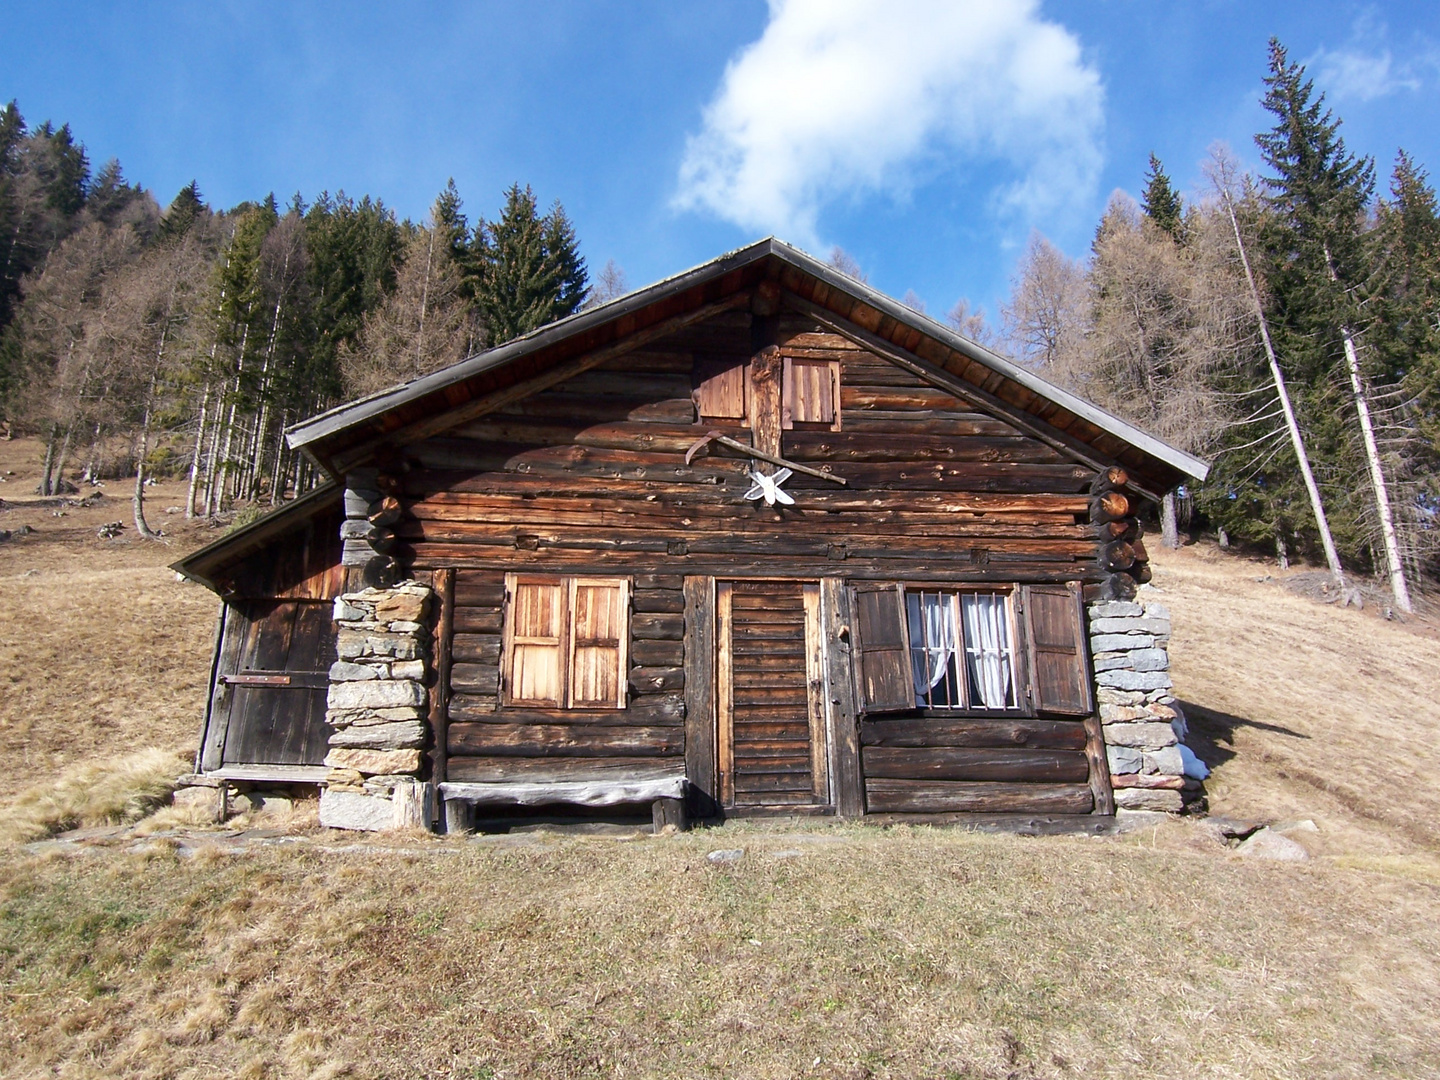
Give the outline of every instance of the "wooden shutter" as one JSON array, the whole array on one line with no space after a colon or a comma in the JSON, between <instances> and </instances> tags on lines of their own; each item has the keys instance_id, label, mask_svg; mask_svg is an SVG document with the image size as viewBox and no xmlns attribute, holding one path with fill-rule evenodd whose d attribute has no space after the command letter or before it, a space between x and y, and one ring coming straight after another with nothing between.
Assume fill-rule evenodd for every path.
<instances>
[{"instance_id":1,"label":"wooden shutter","mask_svg":"<svg viewBox=\"0 0 1440 1080\"><path fill-rule=\"evenodd\" d=\"M909 649L903 589L895 584L864 584L855 586L854 628L858 691L862 711L871 713L915 709L916 705Z\"/></svg>"},{"instance_id":2,"label":"wooden shutter","mask_svg":"<svg viewBox=\"0 0 1440 1080\"><path fill-rule=\"evenodd\" d=\"M1031 585L1023 590L1024 621L1027 633L1033 701L1039 713L1085 716L1093 711L1090 674L1087 662L1079 589L1062 585Z\"/></svg>"},{"instance_id":3,"label":"wooden shutter","mask_svg":"<svg viewBox=\"0 0 1440 1080\"><path fill-rule=\"evenodd\" d=\"M568 604L564 579L519 578L507 574L508 603L504 628L505 696L507 704L561 707L565 700L565 624Z\"/></svg>"},{"instance_id":4,"label":"wooden shutter","mask_svg":"<svg viewBox=\"0 0 1440 1080\"><path fill-rule=\"evenodd\" d=\"M695 367L695 402L700 419L737 419L744 420L747 416L747 397L748 369L745 363L731 363L727 366L713 363L697 363Z\"/></svg>"},{"instance_id":5,"label":"wooden shutter","mask_svg":"<svg viewBox=\"0 0 1440 1080\"><path fill-rule=\"evenodd\" d=\"M629 600L627 579L599 579L577 578L570 580L570 611L571 615L569 696L568 705L575 708L625 708Z\"/></svg>"},{"instance_id":6,"label":"wooden shutter","mask_svg":"<svg viewBox=\"0 0 1440 1080\"><path fill-rule=\"evenodd\" d=\"M797 359L786 357L784 362L782 402L782 428L792 430L796 423L825 425L835 430L839 430L839 366L838 361Z\"/></svg>"}]
</instances>

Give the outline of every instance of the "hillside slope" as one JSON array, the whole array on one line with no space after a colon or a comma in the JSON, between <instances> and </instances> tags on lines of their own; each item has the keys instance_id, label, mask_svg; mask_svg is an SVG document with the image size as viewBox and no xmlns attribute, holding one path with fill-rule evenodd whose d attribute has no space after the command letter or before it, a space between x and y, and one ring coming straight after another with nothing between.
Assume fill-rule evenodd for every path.
<instances>
[{"instance_id":1,"label":"hillside slope","mask_svg":"<svg viewBox=\"0 0 1440 1080\"><path fill-rule=\"evenodd\" d=\"M624 840L540 833L476 839L342 836L256 814L223 828L148 837L120 829L0 851L0 1055L6 1076L131 1077L591 1077L1061 1078L1440 1077L1440 849L1435 826L1440 638L1433 623L1323 606L1290 591L1271 568L1202 546L1160 556L1155 580L1174 616L1173 669L1203 756L1213 764L1212 809L1235 816L1314 821L1316 830L1291 832L1316 858L1300 864L1239 859L1200 823L1174 821L1119 838L982 836L965 831L773 822ZM206 525L179 526L174 547L96 537L95 525L124 516L119 498L88 507L43 505L1 484L0 531L30 522L38 531L0 546L0 800L75 767L150 746L192 754L213 632L214 597L163 569L183 547L215 535ZM180 493L162 486L153 497L160 514Z\"/></svg>"}]
</instances>

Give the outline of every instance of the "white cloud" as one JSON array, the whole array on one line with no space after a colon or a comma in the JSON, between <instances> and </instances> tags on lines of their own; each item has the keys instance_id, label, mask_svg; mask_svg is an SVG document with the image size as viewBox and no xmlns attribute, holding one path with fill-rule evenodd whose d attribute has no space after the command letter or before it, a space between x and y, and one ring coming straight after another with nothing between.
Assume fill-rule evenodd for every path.
<instances>
[{"instance_id":1,"label":"white cloud","mask_svg":"<svg viewBox=\"0 0 1440 1080\"><path fill-rule=\"evenodd\" d=\"M1415 91L1422 85L1412 65L1403 62L1397 63L1385 42L1389 28L1369 9L1353 23L1351 41L1337 50L1320 49L1307 67L1314 67L1319 88L1338 100L1355 100L1367 102L1404 90Z\"/></svg>"},{"instance_id":2,"label":"white cloud","mask_svg":"<svg viewBox=\"0 0 1440 1080\"><path fill-rule=\"evenodd\" d=\"M702 131L689 137L674 203L678 209L705 211L747 229L771 232L816 247L819 212L831 202L875 191L901 197L921 174L943 166L977 172L1001 166L994 195L1003 207L1031 215L1080 203L1092 196L1100 168L1103 91L1097 70L1083 62L1079 42L1069 31L1040 17L1033 0L770 0L770 21L761 38L731 59L715 97L704 110Z\"/></svg>"}]
</instances>

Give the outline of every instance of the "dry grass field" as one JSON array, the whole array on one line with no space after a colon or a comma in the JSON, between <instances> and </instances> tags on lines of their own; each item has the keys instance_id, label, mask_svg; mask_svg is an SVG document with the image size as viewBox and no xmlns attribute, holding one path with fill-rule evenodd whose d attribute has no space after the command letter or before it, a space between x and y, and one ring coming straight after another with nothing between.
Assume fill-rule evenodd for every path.
<instances>
[{"instance_id":1,"label":"dry grass field","mask_svg":"<svg viewBox=\"0 0 1440 1080\"><path fill-rule=\"evenodd\" d=\"M1200 546L1163 556L1155 578L1175 616L1174 675L1214 775L1208 786L1214 812L1273 821L1311 819L1317 830L1290 832L1314 857L1303 864L1239 859L1199 822L1176 821L1111 838L989 836L951 830L772 824L634 838L531 833L471 840L337 835L314 827L312 813L248 815L228 828L181 828L172 809L140 824L0 850L0 1074L19 1077L752 1077L935 1078L1440 1076L1440 788L1436 784L1440 634L1430 619L1390 622L1376 610L1334 610L1290 591L1273 567ZM37 806L74 803L65 825L125 813L119 766L137 774L193 751L214 616L213 597L166 572L163 565L215 533L162 514L179 489L155 491L156 521L177 530L173 547L95 537L99 523L128 519L128 492L113 484L98 508L38 506L33 495L34 447L0 442L0 530L30 523L38 532L0 545L0 819L33 821ZM743 850L737 861L711 862L715 849Z\"/></svg>"}]
</instances>

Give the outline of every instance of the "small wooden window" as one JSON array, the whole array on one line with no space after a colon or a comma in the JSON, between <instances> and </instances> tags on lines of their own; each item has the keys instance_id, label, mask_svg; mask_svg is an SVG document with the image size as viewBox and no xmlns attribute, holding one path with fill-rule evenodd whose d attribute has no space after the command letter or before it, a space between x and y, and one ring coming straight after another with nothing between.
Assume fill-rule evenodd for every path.
<instances>
[{"instance_id":1,"label":"small wooden window","mask_svg":"<svg viewBox=\"0 0 1440 1080\"><path fill-rule=\"evenodd\" d=\"M628 657L629 579L520 576L512 574L506 577L507 606L504 627L502 667L505 705L559 708L624 708Z\"/></svg>"},{"instance_id":2,"label":"small wooden window","mask_svg":"<svg viewBox=\"0 0 1440 1080\"><path fill-rule=\"evenodd\" d=\"M1038 713L1087 716L1093 711L1090 674L1086 658L1079 586L1053 585L1031 585L1024 590L1024 607L1033 681L1034 703Z\"/></svg>"},{"instance_id":3,"label":"small wooden window","mask_svg":"<svg viewBox=\"0 0 1440 1080\"><path fill-rule=\"evenodd\" d=\"M698 362L695 366L695 403L700 420L727 419L746 421L748 414L748 363Z\"/></svg>"},{"instance_id":4,"label":"small wooden window","mask_svg":"<svg viewBox=\"0 0 1440 1080\"><path fill-rule=\"evenodd\" d=\"M782 429L793 429L798 425L814 425L833 430L840 430L840 377L838 361L802 359L786 357L784 361L782 401Z\"/></svg>"}]
</instances>

